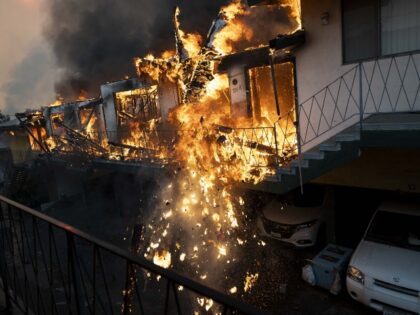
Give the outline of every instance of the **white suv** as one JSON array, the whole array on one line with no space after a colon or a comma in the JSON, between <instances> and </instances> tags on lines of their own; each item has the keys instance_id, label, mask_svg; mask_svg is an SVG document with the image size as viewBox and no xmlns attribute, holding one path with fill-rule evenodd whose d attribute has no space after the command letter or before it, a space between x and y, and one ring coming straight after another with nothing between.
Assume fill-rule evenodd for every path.
<instances>
[{"instance_id":1,"label":"white suv","mask_svg":"<svg viewBox=\"0 0 420 315\"><path fill-rule=\"evenodd\" d=\"M352 257L347 272L347 289L352 298L385 314L420 314L420 205L397 203L387 203L380 206L373 217L363 238Z\"/></svg>"},{"instance_id":2,"label":"white suv","mask_svg":"<svg viewBox=\"0 0 420 315\"><path fill-rule=\"evenodd\" d=\"M302 196L299 189L285 196L278 196L263 208L257 222L258 226L259 234L265 236L279 240L283 242L290 243L298 247L307 247L315 245L319 241L324 241L333 216L333 198L332 191L321 186L312 185L304 187L304 193Z\"/></svg>"}]
</instances>

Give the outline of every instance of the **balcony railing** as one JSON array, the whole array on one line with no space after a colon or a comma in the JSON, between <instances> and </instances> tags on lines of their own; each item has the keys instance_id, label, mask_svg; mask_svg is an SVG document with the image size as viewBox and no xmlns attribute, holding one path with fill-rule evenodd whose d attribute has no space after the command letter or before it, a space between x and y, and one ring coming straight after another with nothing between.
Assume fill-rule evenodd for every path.
<instances>
[{"instance_id":1,"label":"balcony railing","mask_svg":"<svg viewBox=\"0 0 420 315\"><path fill-rule=\"evenodd\" d=\"M191 314L195 312L204 313L207 305L214 313L227 314L264 314L264 312L233 298L176 273L172 270L162 268L143 258L128 252L80 231L75 228L15 202L0 195L0 276L6 299L6 308L10 310L13 306L26 314L153 314Z\"/></svg>"},{"instance_id":2,"label":"balcony railing","mask_svg":"<svg viewBox=\"0 0 420 315\"><path fill-rule=\"evenodd\" d=\"M292 110L283 114L272 127L234 128L215 126L216 132L224 137L225 143L233 148L237 156L252 167L278 167L286 165L300 153L306 151L350 127L357 125L362 128L363 120L373 114L388 113L420 112L420 54L412 54L363 62L351 68L338 78L326 86ZM198 130L162 130L158 129L142 129L136 132L129 131L107 132L89 135L87 140L77 142L73 147L92 156L124 161L148 162L166 164L176 160L174 153L181 133L194 135ZM109 142L107 152L101 153L101 146L107 143L106 139L118 139L118 142ZM99 147L84 149L85 144L91 144L90 140L99 143ZM209 134L214 134L215 130L209 130Z\"/></svg>"},{"instance_id":3,"label":"balcony railing","mask_svg":"<svg viewBox=\"0 0 420 315\"><path fill-rule=\"evenodd\" d=\"M397 56L360 63L349 70L308 99L299 105L299 125L300 143L305 151L310 148L353 125L359 123L362 127L362 120L374 114L420 112L420 54L411 54L403 56Z\"/></svg>"}]
</instances>

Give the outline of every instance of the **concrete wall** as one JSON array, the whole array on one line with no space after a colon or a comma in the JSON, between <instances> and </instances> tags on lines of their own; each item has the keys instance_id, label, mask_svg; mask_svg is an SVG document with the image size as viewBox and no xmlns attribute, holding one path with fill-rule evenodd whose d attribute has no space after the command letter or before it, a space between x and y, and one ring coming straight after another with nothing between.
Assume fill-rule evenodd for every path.
<instances>
[{"instance_id":1,"label":"concrete wall","mask_svg":"<svg viewBox=\"0 0 420 315\"><path fill-rule=\"evenodd\" d=\"M316 1L310 0L302 0L302 19L303 27L306 32L306 41L304 45L295 52L296 60L297 83L298 97L300 103L314 95L318 91L337 78L352 66L342 66L341 17L341 9L339 0L320 0ZM321 19L321 15L325 12L329 12L329 24L322 26Z\"/></svg>"},{"instance_id":2,"label":"concrete wall","mask_svg":"<svg viewBox=\"0 0 420 315\"><path fill-rule=\"evenodd\" d=\"M304 45L295 51L296 61L296 73L298 100L298 104L303 106L304 111L300 114L300 129L301 135L304 139L303 152L322 142L338 132L337 130L328 131L330 121L334 122L339 117L334 117L334 102L327 100L324 110L325 117L322 116L320 108L313 104L312 100L306 101L335 80L352 68L355 65L343 65L342 61L341 8L339 0L322 0L316 1L306 0L302 0L302 18L303 26L306 32L306 41ZM329 22L326 26L322 24L321 17L326 11L329 15ZM358 104L351 104L351 115L356 113ZM343 126L340 126L342 130L355 123L357 118ZM318 103L322 104L325 96L321 93L317 99ZM358 84L353 88L358 89ZM319 133L323 136L318 137Z\"/></svg>"}]
</instances>

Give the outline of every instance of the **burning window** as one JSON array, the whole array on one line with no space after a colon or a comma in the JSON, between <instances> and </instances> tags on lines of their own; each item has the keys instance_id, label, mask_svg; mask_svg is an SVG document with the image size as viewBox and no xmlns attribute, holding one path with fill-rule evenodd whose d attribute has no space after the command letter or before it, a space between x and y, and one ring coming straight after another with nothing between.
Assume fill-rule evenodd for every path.
<instances>
[{"instance_id":1,"label":"burning window","mask_svg":"<svg viewBox=\"0 0 420 315\"><path fill-rule=\"evenodd\" d=\"M286 63L273 64L274 72L270 66L255 67L248 70L249 82L251 94L251 100L253 112L253 118L258 122L264 125L271 126L279 119L275 97L277 92L277 101L279 106L280 116L282 116L292 111L295 107L294 74L294 64L291 62L284 62ZM275 78L273 78L273 71L274 73Z\"/></svg>"},{"instance_id":2,"label":"burning window","mask_svg":"<svg viewBox=\"0 0 420 315\"><path fill-rule=\"evenodd\" d=\"M118 114L118 122L120 126L125 126L132 121L140 121L144 122L160 117L160 112L157 101L158 99L158 93L157 86L152 86L147 88L143 88L127 91L117 92L115 96Z\"/></svg>"}]
</instances>

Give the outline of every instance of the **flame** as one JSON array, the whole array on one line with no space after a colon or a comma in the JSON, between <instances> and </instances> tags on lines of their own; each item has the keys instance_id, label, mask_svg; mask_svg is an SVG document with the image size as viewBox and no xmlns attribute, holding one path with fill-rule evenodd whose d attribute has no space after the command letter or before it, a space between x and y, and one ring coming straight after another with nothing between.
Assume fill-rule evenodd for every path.
<instances>
[{"instance_id":1,"label":"flame","mask_svg":"<svg viewBox=\"0 0 420 315\"><path fill-rule=\"evenodd\" d=\"M79 101L86 101L88 99L88 95L87 91L83 90L81 90L77 99Z\"/></svg>"},{"instance_id":2,"label":"flame","mask_svg":"<svg viewBox=\"0 0 420 315\"><path fill-rule=\"evenodd\" d=\"M247 292L255 285L259 277L259 275L258 273L252 274L247 272L247 274L245 278L244 285L244 291Z\"/></svg>"},{"instance_id":3,"label":"flame","mask_svg":"<svg viewBox=\"0 0 420 315\"><path fill-rule=\"evenodd\" d=\"M54 107L58 106L63 105L64 99L60 97L58 97L55 101L50 104L49 103L49 107Z\"/></svg>"},{"instance_id":4,"label":"flame","mask_svg":"<svg viewBox=\"0 0 420 315\"><path fill-rule=\"evenodd\" d=\"M186 33L181 29L179 19L180 11L179 7L176 7L175 16L175 22L179 32L180 38L183 43L184 47L187 51L190 56L195 55L199 53L201 49L202 39L201 35L197 33Z\"/></svg>"},{"instance_id":5,"label":"flame","mask_svg":"<svg viewBox=\"0 0 420 315\"><path fill-rule=\"evenodd\" d=\"M290 33L293 33L297 31L302 29L301 5L301 0L281 0L281 5L282 7L286 7L290 9L290 13L289 18L295 21L296 25L295 29L291 30Z\"/></svg>"},{"instance_id":6,"label":"flame","mask_svg":"<svg viewBox=\"0 0 420 315\"><path fill-rule=\"evenodd\" d=\"M153 263L161 267L166 269L170 267L171 265L171 254L169 251L164 250L156 252L153 258Z\"/></svg>"},{"instance_id":7,"label":"flame","mask_svg":"<svg viewBox=\"0 0 420 315\"><path fill-rule=\"evenodd\" d=\"M249 41L251 40L254 34L252 29L247 25L239 20L237 17L250 15L250 11L241 0L234 0L233 2L221 9L221 14L225 15L226 25L221 31L216 34L213 43L213 45L218 52L225 55L234 52L233 44L238 42L242 40Z\"/></svg>"}]
</instances>

